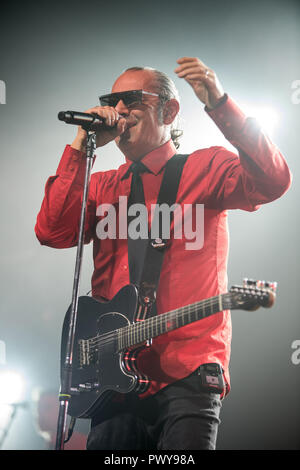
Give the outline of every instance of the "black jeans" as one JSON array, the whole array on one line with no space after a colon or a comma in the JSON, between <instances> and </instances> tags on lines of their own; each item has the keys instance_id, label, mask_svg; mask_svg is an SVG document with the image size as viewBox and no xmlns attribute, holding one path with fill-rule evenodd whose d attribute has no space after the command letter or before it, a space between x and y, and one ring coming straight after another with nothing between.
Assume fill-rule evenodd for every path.
<instances>
[{"instance_id":1,"label":"black jeans","mask_svg":"<svg viewBox=\"0 0 300 470\"><path fill-rule=\"evenodd\" d=\"M195 373L184 379L176 382L161 390L157 394L141 400L136 394L125 394L123 403L114 403L99 416L93 419L87 443L87 450L214 450L216 446L217 435L221 405L220 395L203 391L199 376Z\"/></svg>"}]
</instances>

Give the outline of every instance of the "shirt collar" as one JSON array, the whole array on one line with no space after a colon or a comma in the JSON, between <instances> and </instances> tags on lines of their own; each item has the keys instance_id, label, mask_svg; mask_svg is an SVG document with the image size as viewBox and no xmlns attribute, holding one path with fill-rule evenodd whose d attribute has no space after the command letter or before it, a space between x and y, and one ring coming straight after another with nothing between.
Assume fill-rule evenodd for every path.
<instances>
[{"instance_id":1,"label":"shirt collar","mask_svg":"<svg viewBox=\"0 0 300 470\"><path fill-rule=\"evenodd\" d=\"M156 175L161 171L171 157L176 153L176 149L172 140L170 139L166 143L147 154L140 160L147 168L150 172ZM122 173L121 180L127 177L129 173L128 172L129 168L133 162L126 157L126 163L122 167Z\"/></svg>"}]
</instances>

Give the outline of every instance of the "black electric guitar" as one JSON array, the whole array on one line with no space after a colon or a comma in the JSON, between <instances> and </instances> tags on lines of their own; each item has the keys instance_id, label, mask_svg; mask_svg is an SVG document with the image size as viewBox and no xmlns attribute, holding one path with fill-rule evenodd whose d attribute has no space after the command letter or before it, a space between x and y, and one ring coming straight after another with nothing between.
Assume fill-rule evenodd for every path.
<instances>
[{"instance_id":1,"label":"black electric guitar","mask_svg":"<svg viewBox=\"0 0 300 470\"><path fill-rule=\"evenodd\" d=\"M140 393L144 392L149 384L149 379L138 371L135 365L138 352L143 348L150 344L152 338L225 310L255 310L260 307L270 307L274 304L276 283L249 280L245 279L243 286L233 286L228 293L223 294L207 299L140 321L134 321L139 303L138 298L138 292L135 286L129 285L122 288L110 302L102 303L89 296L79 297L72 366L72 373L71 396L68 408L68 414L73 417L80 418L90 418L116 393L127 393L133 391ZM70 311L70 307L65 317L62 334L62 358L65 358Z\"/></svg>"}]
</instances>

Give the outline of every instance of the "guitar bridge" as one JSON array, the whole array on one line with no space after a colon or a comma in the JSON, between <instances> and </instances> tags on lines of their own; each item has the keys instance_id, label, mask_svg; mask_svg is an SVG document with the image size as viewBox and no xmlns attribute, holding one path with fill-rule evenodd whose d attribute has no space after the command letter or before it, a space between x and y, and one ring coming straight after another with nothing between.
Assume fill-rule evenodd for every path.
<instances>
[{"instance_id":1,"label":"guitar bridge","mask_svg":"<svg viewBox=\"0 0 300 470\"><path fill-rule=\"evenodd\" d=\"M86 383L79 384L76 386L74 386L70 388L70 390L71 394L76 395L77 395L83 392L87 392L98 391L100 386L101 385L97 382L88 382Z\"/></svg>"},{"instance_id":2,"label":"guitar bridge","mask_svg":"<svg viewBox=\"0 0 300 470\"><path fill-rule=\"evenodd\" d=\"M79 358L80 368L91 365L92 364L96 362L96 360L98 352L98 348L93 345L90 339L85 340L81 338L78 342L79 348Z\"/></svg>"}]
</instances>

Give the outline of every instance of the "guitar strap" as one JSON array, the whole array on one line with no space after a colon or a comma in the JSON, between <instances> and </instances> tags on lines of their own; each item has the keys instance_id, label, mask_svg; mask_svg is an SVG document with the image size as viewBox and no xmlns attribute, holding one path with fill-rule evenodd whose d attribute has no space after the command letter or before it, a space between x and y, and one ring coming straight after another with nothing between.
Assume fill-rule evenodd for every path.
<instances>
[{"instance_id":1,"label":"guitar strap","mask_svg":"<svg viewBox=\"0 0 300 470\"><path fill-rule=\"evenodd\" d=\"M138 287L140 304L141 307L138 311L135 320L144 320L150 313L152 317L157 314L155 300L165 251L167 247L167 241L163 237L163 228L162 213L158 212L157 218L153 217L152 222L152 226L154 220L159 220L158 231L159 236L152 239L150 232L147 244L144 260L140 260L143 264L141 271L142 273ZM187 161L188 155L175 154L167 163L165 169L156 205L156 212L162 204L167 204L169 209L175 203L179 185L184 165ZM128 258L131 265L132 253L129 249ZM172 222L173 216L173 212L170 211L170 222Z\"/></svg>"}]
</instances>

